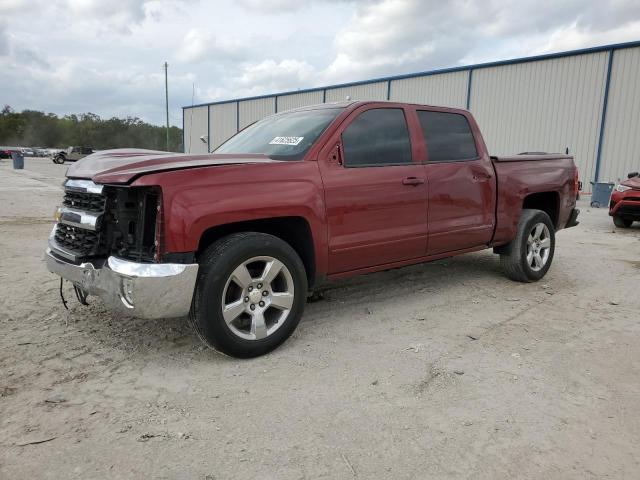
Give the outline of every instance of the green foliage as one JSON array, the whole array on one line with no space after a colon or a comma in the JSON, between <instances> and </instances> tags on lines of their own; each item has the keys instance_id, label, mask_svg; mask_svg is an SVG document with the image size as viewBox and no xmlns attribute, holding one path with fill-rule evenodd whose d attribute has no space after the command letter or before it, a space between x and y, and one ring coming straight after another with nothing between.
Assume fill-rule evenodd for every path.
<instances>
[{"instance_id":1,"label":"green foliage","mask_svg":"<svg viewBox=\"0 0 640 480\"><path fill-rule=\"evenodd\" d=\"M0 112L0 145L32 147L63 148L70 146L88 146L98 150L127 147L160 150L166 150L166 128L146 123L135 117L102 119L97 115L90 113L78 115L67 115L61 118L54 114L30 110L25 110L20 113L14 111L6 105ZM182 129L172 126L169 131L169 151L182 151Z\"/></svg>"}]
</instances>

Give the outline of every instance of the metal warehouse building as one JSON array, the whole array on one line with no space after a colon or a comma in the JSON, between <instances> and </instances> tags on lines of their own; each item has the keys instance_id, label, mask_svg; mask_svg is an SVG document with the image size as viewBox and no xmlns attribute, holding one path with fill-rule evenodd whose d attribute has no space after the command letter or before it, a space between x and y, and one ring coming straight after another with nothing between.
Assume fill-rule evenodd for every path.
<instances>
[{"instance_id":1,"label":"metal warehouse building","mask_svg":"<svg viewBox=\"0 0 640 480\"><path fill-rule=\"evenodd\" d=\"M476 116L491 154L500 155L531 151L564 152L566 147L574 155L586 188L589 180L610 181L626 177L627 172L640 170L640 41L539 56L424 72L262 96L201 104L183 108L184 145L186 152L203 153L214 149L239 130L268 115L307 105L345 100L347 96L354 100L387 100L467 108Z\"/></svg>"}]
</instances>

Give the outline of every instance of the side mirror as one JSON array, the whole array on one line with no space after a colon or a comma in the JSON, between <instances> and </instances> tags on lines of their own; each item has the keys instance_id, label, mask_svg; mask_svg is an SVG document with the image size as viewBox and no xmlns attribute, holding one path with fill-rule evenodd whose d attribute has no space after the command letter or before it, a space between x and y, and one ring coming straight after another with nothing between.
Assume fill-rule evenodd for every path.
<instances>
[{"instance_id":1,"label":"side mirror","mask_svg":"<svg viewBox=\"0 0 640 480\"><path fill-rule=\"evenodd\" d=\"M630 173L629 173L627 178L630 179L635 177L639 177L640 175L640 173L638 172L632 172Z\"/></svg>"}]
</instances>

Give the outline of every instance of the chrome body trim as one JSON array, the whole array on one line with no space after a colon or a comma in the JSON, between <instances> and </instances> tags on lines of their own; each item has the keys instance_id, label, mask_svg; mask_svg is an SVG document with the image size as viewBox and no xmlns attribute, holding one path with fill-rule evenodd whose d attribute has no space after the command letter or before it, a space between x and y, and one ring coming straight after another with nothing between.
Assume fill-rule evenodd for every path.
<instances>
[{"instance_id":1,"label":"chrome body trim","mask_svg":"<svg viewBox=\"0 0 640 480\"><path fill-rule=\"evenodd\" d=\"M97 184L90 180L74 179L68 179L63 183L64 187L73 190L80 191L88 193L97 194L102 194L104 186Z\"/></svg>"},{"instance_id":2,"label":"chrome body trim","mask_svg":"<svg viewBox=\"0 0 640 480\"><path fill-rule=\"evenodd\" d=\"M97 230L97 225L103 213L92 213L71 208L64 206L59 207L60 223L61 223L76 227L93 231Z\"/></svg>"},{"instance_id":3,"label":"chrome body trim","mask_svg":"<svg viewBox=\"0 0 640 480\"><path fill-rule=\"evenodd\" d=\"M187 315L190 309L198 272L198 264L162 264L138 263L111 256L101 266L97 261L78 264L70 263L58 255L58 251L53 251L48 248L44 257L49 271L71 282L88 294L100 297L111 310L131 316L153 319L181 317Z\"/></svg>"}]
</instances>

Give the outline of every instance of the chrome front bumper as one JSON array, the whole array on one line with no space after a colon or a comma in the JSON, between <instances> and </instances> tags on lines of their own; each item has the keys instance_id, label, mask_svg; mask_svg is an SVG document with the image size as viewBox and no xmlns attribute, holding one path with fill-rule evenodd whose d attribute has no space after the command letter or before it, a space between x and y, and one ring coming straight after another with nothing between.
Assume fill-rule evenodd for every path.
<instances>
[{"instance_id":1,"label":"chrome front bumper","mask_svg":"<svg viewBox=\"0 0 640 480\"><path fill-rule=\"evenodd\" d=\"M151 319L180 317L189 313L197 277L198 264L161 264L137 263L112 256L107 259L102 266L89 263L76 264L70 263L53 254L49 247L45 256L48 270L71 282L88 294L100 297L110 309L132 316Z\"/></svg>"}]
</instances>

